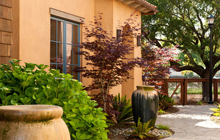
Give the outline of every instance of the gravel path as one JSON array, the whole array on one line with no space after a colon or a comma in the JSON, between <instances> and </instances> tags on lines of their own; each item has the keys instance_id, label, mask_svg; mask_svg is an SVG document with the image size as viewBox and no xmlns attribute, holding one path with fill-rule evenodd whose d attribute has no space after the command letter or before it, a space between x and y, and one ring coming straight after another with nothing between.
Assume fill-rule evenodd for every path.
<instances>
[{"instance_id":1,"label":"gravel path","mask_svg":"<svg viewBox=\"0 0 220 140\"><path fill-rule=\"evenodd\" d=\"M220 140L220 126L216 124L210 120L210 116L213 112L208 109L210 108L214 108L217 106L211 105L186 105L184 106L176 106L179 110L179 112L171 114L163 115L159 115L157 119L156 124L161 124L170 126L170 128L176 133L172 136L164 139L165 140Z\"/></svg>"}]
</instances>

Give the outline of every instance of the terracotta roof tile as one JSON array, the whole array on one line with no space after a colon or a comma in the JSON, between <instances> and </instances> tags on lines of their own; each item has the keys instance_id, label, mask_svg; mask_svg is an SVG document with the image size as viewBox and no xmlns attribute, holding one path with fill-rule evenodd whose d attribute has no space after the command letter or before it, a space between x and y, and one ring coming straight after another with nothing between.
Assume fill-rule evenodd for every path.
<instances>
[{"instance_id":1,"label":"terracotta roof tile","mask_svg":"<svg viewBox=\"0 0 220 140\"><path fill-rule=\"evenodd\" d=\"M157 13L158 11L157 10L157 6L154 5L144 0L133 0L139 3L149 9Z\"/></svg>"},{"instance_id":2,"label":"terracotta roof tile","mask_svg":"<svg viewBox=\"0 0 220 140\"><path fill-rule=\"evenodd\" d=\"M155 6L144 0L118 0L121 1L123 3L124 3L142 12L142 15L149 15L156 14L158 12L157 7L158 6Z\"/></svg>"}]
</instances>

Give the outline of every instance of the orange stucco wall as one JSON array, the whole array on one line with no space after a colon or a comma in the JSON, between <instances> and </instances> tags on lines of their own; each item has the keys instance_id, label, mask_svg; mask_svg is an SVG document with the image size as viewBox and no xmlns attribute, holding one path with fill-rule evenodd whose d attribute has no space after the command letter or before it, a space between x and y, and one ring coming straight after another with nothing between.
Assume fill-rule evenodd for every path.
<instances>
[{"instance_id":1,"label":"orange stucco wall","mask_svg":"<svg viewBox=\"0 0 220 140\"><path fill-rule=\"evenodd\" d=\"M137 11L135 11L135 9L128 6L129 5L124 4L119 1L115 0L110 0L104 1L100 0L96 0L95 13L97 17L98 12L101 13L103 13L103 28L108 31L112 31L112 35L115 36L116 36L116 31L118 27L118 25L124 25L124 22L129 18L131 14L135 12L135 16L138 15L137 18L136 23L141 23L141 12ZM130 98L132 93L136 88L137 85L141 85L142 84L142 80L141 75L142 69L140 68L135 68L135 70L130 72L133 78L124 83L123 84L113 88L110 90L110 94L112 94L116 95L119 93L121 93L121 95L127 95L127 98ZM140 47L135 47L133 54L132 54L127 57L140 57L141 55L141 51ZM135 46L136 46L136 38L132 38L134 39L132 44L130 45Z\"/></svg>"},{"instance_id":2,"label":"orange stucco wall","mask_svg":"<svg viewBox=\"0 0 220 140\"><path fill-rule=\"evenodd\" d=\"M19 58L22 62L30 62L40 64L42 63L48 65L50 64L50 14L49 10L51 8L71 14L81 17L85 18L85 24L81 24L81 26L89 24L89 21L93 21L94 17L98 15L98 13L103 13L103 19L102 23L104 29L108 31L112 31L112 35L116 37L116 31L119 22L124 23L126 19L130 17L131 13L135 11L135 9L128 6L129 5L124 4L117 0L19 0L18 8L16 14L19 13L19 19L15 19L17 20L19 26L15 25L16 34L18 34L17 41L16 39L14 43L20 44L16 47L19 48ZM136 89L135 86L142 84L141 77L141 69L137 68L131 73L134 79L127 83L116 87L111 89L110 93L115 94L125 92L130 94ZM140 56L140 47L135 47L132 57ZM91 79L82 78L82 84L88 85L91 81ZM141 13L138 11L134 14L138 14L137 22L141 22ZM83 28L81 28L81 41L83 41L83 32ZM82 60L81 64L82 66L86 64L86 62ZM136 45L136 38L134 40L132 45ZM18 0L13 0L15 4L18 3Z\"/></svg>"}]
</instances>

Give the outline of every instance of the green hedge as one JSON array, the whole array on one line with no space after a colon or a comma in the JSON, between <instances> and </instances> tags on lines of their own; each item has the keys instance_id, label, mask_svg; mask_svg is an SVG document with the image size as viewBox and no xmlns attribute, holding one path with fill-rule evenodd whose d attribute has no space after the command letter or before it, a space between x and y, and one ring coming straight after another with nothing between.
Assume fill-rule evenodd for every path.
<instances>
[{"instance_id":1,"label":"green hedge","mask_svg":"<svg viewBox=\"0 0 220 140\"><path fill-rule=\"evenodd\" d=\"M102 112L102 108L94 108L98 104L91 99L83 88L81 83L74 79L72 79L72 75L60 73L58 70L50 70L47 73L45 70L48 66L41 64L40 65L29 63L24 63L27 65L23 66L18 65L19 60L12 60L9 65L4 64L0 65L0 105L15 105L42 104L57 105L62 107L64 111L62 118L64 120L68 127L71 135L71 139L75 139L80 140L87 139L92 140L107 139L106 120L106 114Z\"/></svg>"}]
</instances>

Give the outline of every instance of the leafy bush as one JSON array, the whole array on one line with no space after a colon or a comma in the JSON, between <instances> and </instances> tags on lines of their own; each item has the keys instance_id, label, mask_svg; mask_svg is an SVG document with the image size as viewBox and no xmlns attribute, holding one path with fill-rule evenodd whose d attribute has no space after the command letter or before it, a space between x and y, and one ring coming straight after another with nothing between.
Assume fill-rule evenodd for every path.
<instances>
[{"instance_id":1,"label":"leafy bush","mask_svg":"<svg viewBox=\"0 0 220 140\"><path fill-rule=\"evenodd\" d=\"M154 126L159 129L166 130L170 129L170 127L166 125L159 124L159 125Z\"/></svg>"},{"instance_id":2,"label":"leafy bush","mask_svg":"<svg viewBox=\"0 0 220 140\"><path fill-rule=\"evenodd\" d=\"M116 118L117 115L121 113L119 112L115 109L114 109L112 104L113 102L113 97L114 99L113 95L107 94L107 96L105 100L106 104L105 102L106 106L106 110L105 112L107 115L107 120L108 126L113 125L115 123L117 123ZM102 93L100 93L98 94L92 95L92 100L94 100L99 104L95 107L103 107L104 101L103 102L103 97Z\"/></svg>"},{"instance_id":3,"label":"leafy bush","mask_svg":"<svg viewBox=\"0 0 220 140\"><path fill-rule=\"evenodd\" d=\"M161 109L160 110L159 108L158 113L161 114L162 114L166 112Z\"/></svg>"},{"instance_id":4,"label":"leafy bush","mask_svg":"<svg viewBox=\"0 0 220 140\"><path fill-rule=\"evenodd\" d=\"M147 137L151 137L154 135L147 133L154 127L150 127L151 120L150 120L146 123L144 123L140 122L140 117L138 120L137 126L136 126L134 131L132 133L133 136L136 137L143 139L143 138Z\"/></svg>"},{"instance_id":5,"label":"leafy bush","mask_svg":"<svg viewBox=\"0 0 220 140\"><path fill-rule=\"evenodd\" d=\"M210 110L214 111L214 114L212 115L216 116L220 116L220 104L218 104L218 108L210 108Z\"/></svg>"},{"instance_id":6,"label":"leafy bush","mask_svg":"<svg viewBox=\"0 0 220 140\"><path fill-rule=\"evenodd\" d=\"M25 63L25 66L21 66L17 64L20 60L10 60L11 65L4 64L0 65L0 105L9 105L38 104L42 104L57 105L63 108L64 112L62 117L69 129L71 135L71 139L81 139L79 140L88 139L92 140L103 139L107 139L106 120L105 113L103 113L101 108L94 108L98 104L91 99L83 89L82 85L83 84L72 78L72 75L60 73L58 70L51 70L47 73L45 70L48 66L41 64L40 65L29 63Z\"/></svg>"},{"instance_id":7,"label":"leafy bush","mask_svg":"<svg viewBox=\"0 0 220 140\"><path fill-rule=\"evenodd\" d=\"M171 108L172 108L175 103L174 104L174 99L171 99L173 98L166 95L159 95L159 109L165 110Z\"/></svg>"},{"instance_id":8,"label":"leafy bush","mask_svg":"<svg viewBox=\"0 0 220 140\"><path fill-rule=\"evenodd\" d=\"M127 100L126 97L126 95L122 97L120 97L120 93L119 92L117 97L116 95L113 99L113 108L119 112L119 114L116 114L116 119L117 123L128 122L134 121L133 120L133 116L132 107L130 101L130 99Z\"/></svg>"}]
</instances>

